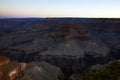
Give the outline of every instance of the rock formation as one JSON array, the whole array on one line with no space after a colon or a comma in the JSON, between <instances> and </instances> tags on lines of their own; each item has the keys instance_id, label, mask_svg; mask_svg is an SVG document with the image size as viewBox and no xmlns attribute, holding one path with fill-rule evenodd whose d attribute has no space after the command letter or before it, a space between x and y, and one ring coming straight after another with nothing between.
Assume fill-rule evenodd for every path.
<instances>
[{"instance_id":1,"label":"rock formation","mask_svg":"<svg viewBox=\"0 0 120 80\"><path fill-rule=\"evenodd\" d=\"M10 60L3 56L0 56L0 80L63 80L64 78L64 76L61 70L59 69L61 68L56 67L45 62L37 62L23 63L11 62Z\"/></svg>"}]
</instances>

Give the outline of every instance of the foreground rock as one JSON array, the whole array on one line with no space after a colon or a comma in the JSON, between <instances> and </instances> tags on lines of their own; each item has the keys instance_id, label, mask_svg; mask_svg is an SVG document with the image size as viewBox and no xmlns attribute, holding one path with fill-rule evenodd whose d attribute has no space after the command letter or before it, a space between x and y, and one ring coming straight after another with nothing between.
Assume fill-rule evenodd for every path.
<instances>
[{"instance_id":1,"label":"foreground rock","mask_svg":"<svg viewBox=\"0 0 120 80\"><path fill-rule=\"evenodd\" d=\"M45 62L32 62L27 64L25 63L21 63L11 62L10 60L3 56L0 56L0 61L1 59L0 64L0 80L63 80L64 78L64 76L60 69L61 68L56 67Z\"/></svg>"},{"instance_id":2,"label":"foreground rock","mask_svg":"<svg viewBox=\"0 0 120 80\"><path fill-rule=\"evenodd\" d=\"M0 80L16 80L16 79L21 77L25 74L24 73L26 67L26 64L25 63L21 63L11 62L10 60L3 56L0 56Z\"/></svg>"},{"instance_id":3,"label":"foreground rock","mask_svg":"<svg viewBox=\"0 0 120 80\"><path fill-rule=\"evenodd\" d=\"M25 74L24 77L23 77L20 79L18 80L63 80L64 78L63 74L60 69L61 68L56 67L45 62L37 62L39 63L35 62L31 62L30 64L29 62L26 68L26 70L24 74Z\"/></svg>"}]
</instances>

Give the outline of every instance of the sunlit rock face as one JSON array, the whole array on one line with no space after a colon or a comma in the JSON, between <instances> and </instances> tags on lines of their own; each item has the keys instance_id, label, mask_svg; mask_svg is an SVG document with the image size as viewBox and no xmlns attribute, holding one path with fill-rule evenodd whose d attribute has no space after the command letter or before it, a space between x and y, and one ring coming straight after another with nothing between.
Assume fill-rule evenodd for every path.
<instances>
[{"instance_id":1,"label":"sunlit rock face","mask_svg":"<svg viewBox=\"0 0 120 80\"><path fill-rule=\"evenodd\" d=\"M1 64L0 67L0 79L3 80L15 80L15 79L23 76L23 71L25 70L26 64L25 63L21 63L19 64L15 62L12 62L7 58L3 56L0 56L0 61L1 59L0 64Z\"/></svg>"},{"instance_id":2,"label":"sunlit rock face","mask_svg":"<svg viewBox=\"0 0 120 80\"><path fill-rule=\"evenodd\" d=\"M64 78L64 76L60 68L56 67L45 62L39 62L23 63L19 63L10 61L9 59L3 56L0 56L0 61L1 59L0 64L1 64L0 67L0 80L63 80Z\"/></svg>"},{"instance_id":3,"label":"sunlit rock face","mask_svg":"<svg viewBox=\"0 0 120 80\"><path fill-rule=\"evenodd\" d=\"M4 77L4 72L3 69L4 71L4 66L8 66L10 64L10 60L3 56L0 56L0 79L3 79Z\"/></svg>"},{"instance_id":4,"label":"sunlit rock face","mask_svg":"<svg viewBox=\"0 0 120 80\"><path fill-rule=\"evenodd\" d=\"M0 56L0 66L9 64L10 62L10 60L3 56Z\"/></svg>"}]
</instances>

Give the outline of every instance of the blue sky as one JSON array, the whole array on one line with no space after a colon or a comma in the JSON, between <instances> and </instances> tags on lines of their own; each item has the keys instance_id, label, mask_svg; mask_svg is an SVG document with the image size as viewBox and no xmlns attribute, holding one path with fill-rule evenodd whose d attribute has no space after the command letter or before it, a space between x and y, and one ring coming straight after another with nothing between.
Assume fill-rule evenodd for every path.
<instances>
[{"instance_id":1,"label":"blue sky","mask_svg":"<svg viewBox=\"0 0 120 80\"><path fill-rule=\"evenodd\" d=\"M0 0L0 16L3 17L110 17L114 18L112 17L118 17L116 18L120 17L120 0Z\"/></svg>"}]
</instances>

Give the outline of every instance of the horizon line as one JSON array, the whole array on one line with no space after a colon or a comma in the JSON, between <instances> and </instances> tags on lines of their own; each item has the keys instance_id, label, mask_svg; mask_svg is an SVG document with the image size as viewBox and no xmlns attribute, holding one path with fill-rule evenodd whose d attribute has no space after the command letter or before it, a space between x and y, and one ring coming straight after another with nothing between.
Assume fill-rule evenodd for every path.
<instances>
[{"instance_id":1,"label":"horizon line","mask_svg":"<svg viewBox=\"0 0 120 80\"><path fill-rule=\"evenodd\" d=\"M0 19L13 19L22 18L20 19L25 18L110 18L115 19L120 18L120 17L0 17Z\"/></svg>"}]
</instances>

